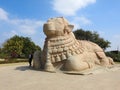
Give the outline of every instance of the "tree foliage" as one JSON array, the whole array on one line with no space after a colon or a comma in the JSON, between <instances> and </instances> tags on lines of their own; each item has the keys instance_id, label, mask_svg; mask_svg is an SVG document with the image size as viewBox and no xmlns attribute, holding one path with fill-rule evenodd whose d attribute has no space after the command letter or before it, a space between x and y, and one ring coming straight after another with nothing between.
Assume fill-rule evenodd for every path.
<instances>
[{"instance_id":1,"label":"tree foliage","mask_svg":"<svg viewBox=\"0 0 120 90\"><path fill-rule=\"evenodd\" d=\"M106 55L112 58L113 58L114 61L120 62L120 51L116 51L118 50L114 51L110 51L106 52Z\"/></svg>"},{"instance_id":2,"label":"tree foliage","mask_svg":"<svg viewBox=\"0 0 120 90\"><path fill-rule=\"evenodd\" d=\"M29 54L32 53L37 50L41 50L42 49L38 46L33 43L35 42L32 42L30 38L21 36L19 36L16 35L12 37L6 41L3 45L3 51L8 54L12 56L12 57L16 57L21 56L28 57Z\"/></svg>"},{"instance_id":3,"label":"tree foliage","mask_svg":"<svg viewBox=\"0 0 120 90\"><path fill-rule=\"evenodd\" d=\"M104 40L104 38L101 38L97 32L87 31L86 31L82 29L79 29L73 32L76 38L80 40L86 40L91 41L97 44L102 48L105 50L106 48L110 47L110 42L108 40Z\"/></svg>"}]
</instances>

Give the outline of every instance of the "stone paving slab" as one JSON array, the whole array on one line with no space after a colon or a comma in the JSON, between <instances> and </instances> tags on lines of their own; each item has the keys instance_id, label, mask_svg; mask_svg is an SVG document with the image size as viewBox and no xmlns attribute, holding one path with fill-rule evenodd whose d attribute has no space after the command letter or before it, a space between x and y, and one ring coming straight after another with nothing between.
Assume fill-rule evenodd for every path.
<instances>
[{"instance_id":1,"label":"stone paving slab","mask_svg":"<svg viewBox=\"0 0 120 90\"><path fill-rule=\"evenodd\" d=\"M113 71L104 73L86 75L71 75L60 73L50 73L42 71L33 70L32 68L29 68L28 63L20 63L18 64L0 65L0 90L120 90L120 70Z\"/></svg>"}]
</instances>

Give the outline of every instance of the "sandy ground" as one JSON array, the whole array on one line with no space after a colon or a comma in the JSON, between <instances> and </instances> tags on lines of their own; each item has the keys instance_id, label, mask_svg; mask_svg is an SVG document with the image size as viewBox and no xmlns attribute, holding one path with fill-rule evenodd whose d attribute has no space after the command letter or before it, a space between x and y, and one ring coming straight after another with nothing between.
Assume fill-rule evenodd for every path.
<instances>
[{"instance_id":1,"label":"sandy ground","mask_svg":"<svg viewBox=\"0 0 120 90\"><path fill-rule=\"evenodd\" d=\"M27 63L20 63L18 64L14 64L0 65L0 90L120 90L120 70L115 71L113 72L101 73L97 74L83 75L72 75L60 73L51 73L40 71L33 70L29 68Z\"/></svg>"}]
</instances>

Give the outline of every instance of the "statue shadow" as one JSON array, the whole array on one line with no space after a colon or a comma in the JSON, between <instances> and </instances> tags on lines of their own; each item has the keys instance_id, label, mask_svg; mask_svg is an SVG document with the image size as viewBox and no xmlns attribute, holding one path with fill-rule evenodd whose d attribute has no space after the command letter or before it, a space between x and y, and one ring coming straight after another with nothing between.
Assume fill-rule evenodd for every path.
<instances>
[{"instance_id":1,"label":"statue shadow","mask_svg":"<svg viewBox=\"0 0 120 90\"><path fill-rule=\"evenodd\" d=\"M18 66L20 67L16 67L15 70L24 71L30 70L39 71L44 71L41 69L35 69L31 66L32 67L28 66Z\"/></svg>"},{"instance_id":2,"label":"statue shadow","mask_svg":"<svg viewBox=\"0 0 120 90\"><path fill-rule=\"evenodd\" d=\"M33 67L27 66L18 66L20 67L16 67L15 70L25 71L28 70L34 70Z\"/></svg>"}]
</instances>

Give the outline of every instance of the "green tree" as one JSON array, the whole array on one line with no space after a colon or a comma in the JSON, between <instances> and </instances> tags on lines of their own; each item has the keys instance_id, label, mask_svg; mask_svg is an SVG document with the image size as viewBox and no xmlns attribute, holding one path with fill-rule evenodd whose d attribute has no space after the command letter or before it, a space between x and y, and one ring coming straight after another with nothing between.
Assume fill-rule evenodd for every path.
<instances>
[{"instance_id":1,"label":"green tree","mask_svg":"<svg viewBox=\"0 0 120 90\"><path fill-rule=\"evenodd\" d=\"M112 58L113 58L114 61L120 62L120 51L114 50L116 51L110 51L106 52L106 55Z\"/></svg>"},{"instance_id":2,"label":"green tree","mask_svg":"<svg viewBox=\"0 0 120 90\"><path fill-rule=\"evenodd\" d=\"M12 56L13 57L23 56L28 57L29 54L32 53L37 50L41 50L41 48L39 46L35 45L33 41L31 41L31 39L27 37L19 36L16 35L12 37L6 41L3 45L3 51L8 54Z\"/></svg>"},{"instance_id":3,"label":"green tree","mask_svg":"<svg viewBox=\"0 0 120 90\"><path fill-rule=\"evenodd\" d=\"M82 40L86 40L91 41L97 44L102 48L105 50L106 48L110 47L110 42L108 40L104 40L104 38L101 38L99 34L97 32L87 31L86 31L82 29L79 29L73 32L76 38L77 39Z\"/></svg>"}]
</instances>

